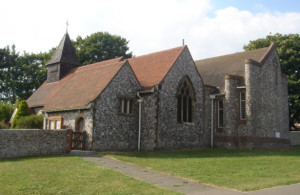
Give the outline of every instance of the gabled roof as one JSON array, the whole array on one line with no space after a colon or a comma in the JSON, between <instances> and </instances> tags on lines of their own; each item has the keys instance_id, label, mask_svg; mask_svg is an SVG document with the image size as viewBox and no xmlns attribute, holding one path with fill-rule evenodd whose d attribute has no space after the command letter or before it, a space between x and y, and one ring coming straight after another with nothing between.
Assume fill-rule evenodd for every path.
<instances>
[{"instance_id":1,"label":"gabled roof","mask_svg":"<svg viewBox=\"0 0 300 195\"><path fill-rule=\"evenodd\" d=\"M41 106L45 110L51 111L84 108L97 97L110 82L112 79L124 64L130 65L138 81L143 88L149 88L159 84L167 74L170 69L176 61L183 50L184 50L185 46L171 49L142 56L123 61L122 57L75 68L70 70L64 77L57 82L51 83L44 82L44 84L34 92L32 96L27 101L29 107L37 107Z\"/></svg>"},{"instance_id":2,"label":"gabled roof","mask_svg":"<svg viewBox=\"0 0 300 195\"><path fill-rule=\"evenodd\" d=\"M56 63L64 63L73 65L77 66L81 65L76 54L75 49L73 46L69 36L67 32L62 39L55 52L48 63L45 65L50 65Z\"/></svg>"},{"instance_id":3,"label":"gabled roof","mask_svg":"<svg viewBox=\"0 0 300 195\"><path fill-rule=\"evenodd\" d=\"M260 63L267 57L269 52L274 46L273 44L268 47L249 51L243 52L227 55L216 57L205 59L195 61L196 66L204 82L204 84L219 87L220 91L224 92L225 79L225 75L234 75L239 76L244 78L245 74L245 61L250 59Z\"/></svg>"},{"instance_id":4,"label":"gabled roof","mask_svg":"<svg viewBox=\"0 0 300 195\"><path fill-rule=\"evenodd\" d=\"M171 49L150 54L132 58L128 60L140 84L143 88L147 88L152 87L159 84L164 78L179 56L183 50L184 50L185 46L175 48Z\"/></svg>"},{"instance_id":5,"label":"gabled roof","mask_svg":"<svg viewBox=\"0 0 300 195\"><path fill-rule=\"evenodd\" d=\"M111 60L101 62L72 69L67 75L57 82L51 83L44 82L44 84L34 92L32 96L27 100L29 107L33 107L44 106L44 110L49 110L53 111L58 110L64 110L80 108L84 108L91 102L97 98L110 82L124 64L128 64L128 61L124 61L120 62L120 58Z\"/></svg>"}]
</instances>

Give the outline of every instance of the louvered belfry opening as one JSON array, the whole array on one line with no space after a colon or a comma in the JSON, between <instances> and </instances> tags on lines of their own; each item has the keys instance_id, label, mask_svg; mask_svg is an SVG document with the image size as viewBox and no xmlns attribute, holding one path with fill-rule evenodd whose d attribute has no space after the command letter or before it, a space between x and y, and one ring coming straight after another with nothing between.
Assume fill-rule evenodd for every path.
<instances>
[{"instance_id":1,"label":"louvered belfry opening","mask_svg":"<svg viewBox=\"0 0 300 195\"><path fill-rule=\"evenodd\" d=\"M179 84L178 90L177 93L177 121L181 123L186 122L193 122L194 120L194 95L194 91L191 83L189 78L188 77L184 77Z\"/></svg>"}]
</instances>

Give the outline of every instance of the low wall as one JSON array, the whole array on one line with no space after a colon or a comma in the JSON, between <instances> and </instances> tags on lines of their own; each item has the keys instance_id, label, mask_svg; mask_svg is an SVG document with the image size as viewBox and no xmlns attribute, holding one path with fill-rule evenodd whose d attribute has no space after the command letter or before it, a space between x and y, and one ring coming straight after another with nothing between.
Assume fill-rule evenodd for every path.
<instances>
[{"instance_id":1,"label":"low wall","mask_svg":"<svg viewBox=\"0 0 300 195\"><path fill-rule=\"evenodd\" d=\"M71 134L68 134L68 130L54 130L32 129L19 129L15 130L11 129L0 129L0 158L12 158L16 157L37 156L42 155L63 154L69 152L69 148L68 138Z\"/></svg>"},{"instance_id":2,"label":"low wall","mask_svg":"<svg viewBox=\"0 0 300 195\"><path fill-rule=\"evenodd\" d=\"M300 131L290 131L290 137L291 145L300 145Z\"/></svg>"}]
</instances>

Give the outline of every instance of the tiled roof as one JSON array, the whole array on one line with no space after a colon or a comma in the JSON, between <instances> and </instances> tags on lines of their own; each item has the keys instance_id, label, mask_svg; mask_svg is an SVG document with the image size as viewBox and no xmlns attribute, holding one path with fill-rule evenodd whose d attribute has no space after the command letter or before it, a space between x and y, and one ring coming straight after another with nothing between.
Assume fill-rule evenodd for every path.
<instances>
[{"instance_id":1,"label":"tiled roof","mask_svg":"<svg viewBox=\"0 0 300 195\"><path fill-rule=\"evenodd\" d=\"M261 62L267 54L273 45L269 46L271 47L264 48L243 52L227 55L216 57L205 59L195 61L198 70L204 82L204 84L219 87L221 92L225 92L224 91L225 80L224 79L226 74L240 76L244 78L245 74L245 60L250 59L254 60L258 62Z\"/></svg>"},{"instance_id":2,"label":"tiled roof","mask_svg":"<svg viewBox=\"0 0 300 195\"><path fill-rule=\"evenodd\" d=\"M27 101L29 107L44 106L44 110L64 110L77 108L81 108L85 107L97 97L105 88L124 64L129 63L126 61L119 62L120 58L111 60L101 62L72 69L66 76L59 81L54 83L48 83L46 82L39 88L33 94Z\"/></svg>"},{"instance_id":3,"label":"tiled roof","mask_svg":"<svg viewBox=\"0 0 300 195\"><path fill-rule=\"evenodd\" d=\"M49 83L46 82L39 88L34 93L27 101L29 107L33 107L44 106L43 110L63 110L81 108L85 107L96 98L109 83L114 76L122 66L124 64L129 62L130 65L141 86L145 89L146 88L152 87L158 84L162 81L185 47L186 46L154 53L129 59L124 61L122 57L75 68L68 72L59 82Z\"/></svg>"},{"instance_id":4,"label":"tiled roof","mask_svg":"<svg viewBox=\"0 0 300 195\"><path fill-rule=\"evenodd\" d=\"M163 51L150 54L129 59L128 60L140 84L143 88L147 88L152 87L160 83L164 78L181 53L185 47L186 46L181 46L183 47L179 47Z\"/></svg>"},{"instance_id":5,"label":"tiled roof","mask_svg":"<svg viewBox=\"0 0 300 195\"><path fill-rule=\"evenodd\" d=\"M55 52L47 64L48 65L49 65L60 62L77 66L81 65L76 54L75 49L73 46L69 36L67 32L62 39Z\"/></svg>"}]
</instances>

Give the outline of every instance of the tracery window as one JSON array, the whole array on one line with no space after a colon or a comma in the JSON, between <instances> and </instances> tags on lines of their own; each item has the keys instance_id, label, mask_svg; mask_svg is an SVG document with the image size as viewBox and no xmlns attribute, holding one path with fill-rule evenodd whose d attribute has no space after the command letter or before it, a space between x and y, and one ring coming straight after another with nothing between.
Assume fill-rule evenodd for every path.
<instances>
[{"instance_id":1,"label":"tracery window","mask_svg":"<svg viewBox=\"0 0 300 195\"><path fill-rule=\"evenodd\" d=\"M191 83L187 76L184 78L183 78L179 84L179 86L177 94L177 121L180 122L193 122L194 120L194 91Z\"/></svg>"}]
</instances>

